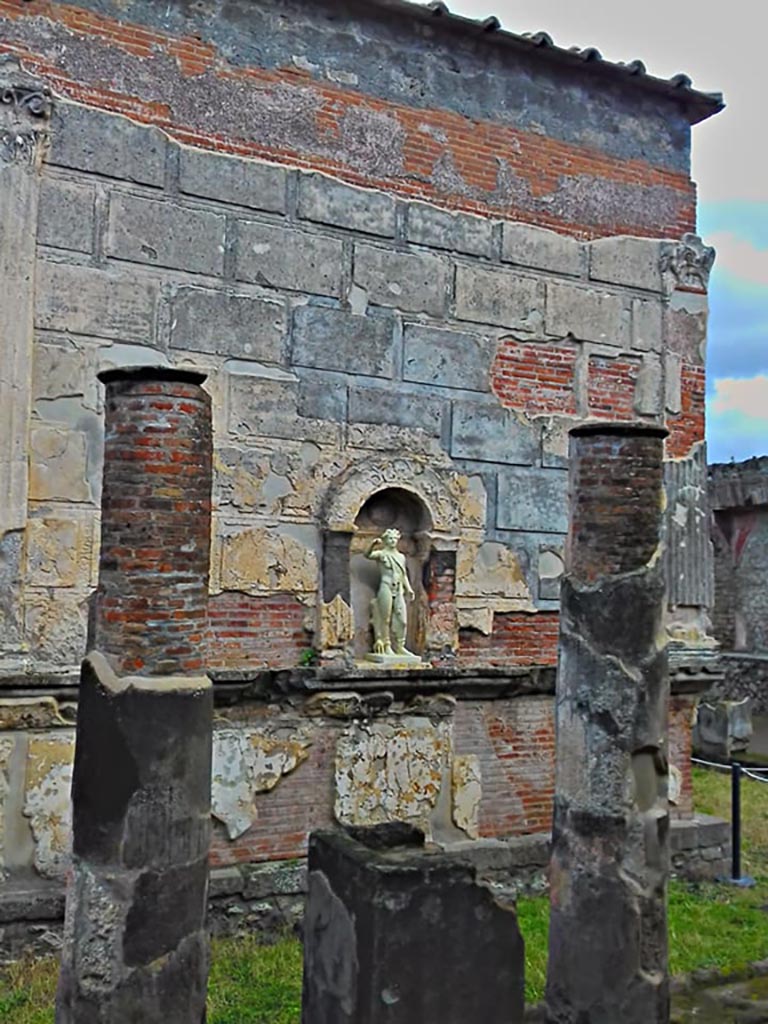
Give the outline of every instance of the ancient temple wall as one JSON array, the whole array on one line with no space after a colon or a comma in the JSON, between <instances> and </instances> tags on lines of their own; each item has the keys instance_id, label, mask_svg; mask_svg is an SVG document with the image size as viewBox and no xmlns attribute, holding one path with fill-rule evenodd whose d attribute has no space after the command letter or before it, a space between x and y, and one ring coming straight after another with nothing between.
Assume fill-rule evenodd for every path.
<instances>
[{"instance_id":1,"label":"ancient temple wall","mask_svg":"<svg viewBox=\"0 0 768 1024\"><path fill-rule=\"evenodd\" d=\"M318 598L328 529L327 507L355 473L358 502L382 487L408 480L417 495L444 515L433 540L434 549L453 553L453 615L439 615L436 589L431 652L452 650L463 663L517 664L554 662L557 596L565 518L565 429L579 419L635 416L650 423L666 420L671 430L668 453L699 468L704 394L688 385L702 373L690 312L679 309L677 281L666 267L672 243L622 238L583 243L533 226L444 211L310 173L181 147L158 130L62 101L57 105L51 149L44 172L39 223L23 640L15 654L25 669L62 673L75 666L83 654L97 546L101 464L101 389L94 374L109 365L153 361L203 369L214 401L216 467L209 665L216 668L296 665L306 651L328 647L328 611ZM115 153L144 154L141 161L114 166ZM703 603L704 594L687 594L681 604Z\"/></svg>"},{"instance_id":2,"label":"ancient temple wall","mask_svg":"<svg viewBox=\"0 0 768 1024\"><path fill-rule=\"evenodd\" d=\"M39 163L29 215L15 206L14 237L24 237L24 314L12 387L2 378L29 467L15 457L15 520L0 544L0 636L0 842L11 878L60 878L66 859L76 671L85 649L98 564L103 438L103 390L95 375L108 367L155 363L201 370L213 401L215 476L207 664L217 676L217 694L264 668L291 670L322 653L321 665L342 664L351 644L349 563L355 518L371 493L406 486L430 516L429 555L422 574L424 649L439 666L474 678L439 729L451 733L429 821L459 837L542 833L550 825L552 680L503 693L482 673L554 665L566 518L567 430L585 419L631 419L667 425L668 533L680 555L671 567L670 631L684 650L706 649L707 572L700 572L704 421L703 368L709 250L684 234L695 229L694 192L689 176L689 121L682 102L591 71L589 60L570 69L532 51L511 55L486 34L463 34L423 14L384 13L377 4L239 2L211 5L0 0L0 48L52 91L50 141ZM336 759L382 742L356 725L377 707L350 680L351 705L342 715L257 684L231 709L222 697L217 708L213 862L219 867L303 856L308 829L332 821L338 787ZM416 684L380 725L402 730L392 777L407 775L409 744L426 742ZM398 781L386 813L399 814L410 799ZM677 718L684 753L690 700Z\"/></svg>"}]
</instances>

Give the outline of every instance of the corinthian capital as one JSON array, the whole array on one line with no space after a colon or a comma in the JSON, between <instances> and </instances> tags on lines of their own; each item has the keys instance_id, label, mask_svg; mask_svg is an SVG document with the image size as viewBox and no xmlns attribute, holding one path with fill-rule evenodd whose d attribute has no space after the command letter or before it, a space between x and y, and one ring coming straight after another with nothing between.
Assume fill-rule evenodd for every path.
<instances>
[{"instance_id":1,"label":"corinthian capital","mask_svg":"<svg viewBox=\"0 0 768 1024\"><path fill-rule=\"evenodd\" d=\"M48 129L52 108L51 92L45 85L26 73L14 58L0 58L0 163L21 163L33 165L39 160L48 138Z\"/></svg>"},{"instance_id":2,"label":"corinthian capital","mask_svg":"<svg viewBox=\"0 0 768 1024\"><path fill-rule=\"evenodd\" d=\"M714 247L706 246L696 234L685 234L679 243L666 243L662 251L661 266L669 291L678 288L700 291L706 291L710 274L715 258Z\"/></svg>"}]
</instances>

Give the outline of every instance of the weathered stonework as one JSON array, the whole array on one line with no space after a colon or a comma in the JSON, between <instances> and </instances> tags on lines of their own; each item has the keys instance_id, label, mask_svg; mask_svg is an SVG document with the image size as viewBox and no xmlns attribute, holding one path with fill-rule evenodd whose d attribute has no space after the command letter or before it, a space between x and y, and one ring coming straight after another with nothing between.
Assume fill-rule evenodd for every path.
<instances>
[{"instance_id":1,"label":"weathered stonework","mask_svg":"<svg viewBox=\"0 0 768 1024\"><path fill-rule=\"evenodd\" d=\"M550 1020L573 1024L587 1018L598 1024L619 1021L666 1024L670 1016L665 891L669 860L668 757L669 686L666 649L661 641L664 588L661 547L663 430L625 425L580 427L572 432L570 481L571 511L562 601L556 707L556 789L550 869L551 914L546 1002Z\"/></svg>"},{"instance_id":2,"label":"weathered stonework","mask_svg":"<svg viewBox=\"0 0 768 1024\"><path fill-rule=\"evenodd\" d=\"M291 772L307 758L308 741L288 735L281 737L280 733L259 732L242 727L234 729L217 729L213 734L212 814L225 825L230 839L234 840L247 831L257 817L254 801L254 794L267 792L275 787L283 776Z\"/></svg>"},{"instance_id":3,"label":"weathered stonework","mask_svg":"<svg viewBox=\"0 0 768 1024\"><path fill-rule=\"evenodd\" d=\"M28 742L24 814L29 819L35 842L34 867L43 878L62 878L70 865L72 823L70 791L75 750L74 736L53 735L31 735Z\"/></svg>"}]
</instances>

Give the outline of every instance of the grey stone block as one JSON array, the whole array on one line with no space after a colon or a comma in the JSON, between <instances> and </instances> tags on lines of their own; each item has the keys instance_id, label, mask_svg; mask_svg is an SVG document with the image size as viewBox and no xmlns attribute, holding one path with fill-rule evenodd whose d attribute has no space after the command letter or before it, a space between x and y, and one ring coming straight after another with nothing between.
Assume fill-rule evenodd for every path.
<instances>
[{"instance_id":1,"label":"grey stone block","mask_svg":"<svg viewBox=\"0 0 768 1024\"><path fill-rule=\"evenodd\" d=\"M244 895L246 899L262 899L276 895L299 895L307 892L307 870L305 863L286 862L255 865L248 865L244 868L245 880Z\"/></svg>"},{"instance_id":2,"label":"grey stone block","mask_svg":"<svg viewBox=\"0 0 768 1024\"><path fill-rule=\"evenodd\" d=\"M364 245L356 245L355 250L354 282L365 291L371 303L416 312L423 312L441 316L445 311L449 278L449 267L445 260L432 255L397 252Z\"/></svg>"},{"instance_id":3,"label":"grey stone block","mask_svg":"<svg viewBox=\"0 0 768 1024\"><path fill-rule=\"evenodd\" d=\"M594 289L556 282L547 282L546 327L548 333L562 338L571 333L576 339L624 347L628 332L628 325L621 296Z\"/></svg>"},{"instance_id":4,"label":"grey stone block","mask_svg":"<svg viewBox=\"0 0 768 1024\"><path fill-rule=\"evenodd\" d=\"M54 105L51 148L46 161L50 163L153 186L162 186L164 182L166 149L166 137L157 129L137 125L123 116L59 102Z\"/></svg>"},{"instance_id":5,"label":"grey stone block","mask_svg":"<svg viewBox=\"0 0 768 1024\"><path fill-rule=\"evenodd\" d=\"M241 222L239 226L236 275L238 279L268 286L335 297L340 296L342 272L342 243L339 239L253 222Z\"/></svg>"},{"instance_id":6,"label":"grey stone block","mask_svg":"<svg viewBox=\"0 0 768 1024\"><path fill-rule=\"evenodd\" d=\"M521 223L504 223L502 239L502 260L515 264L562 274L579 275L582 267L581 245L577 240L553 231Z\"/></svg>"},{"instance_id":7,"label":"grey stone block","mask_svg":"<svg viewBox=\"0 0 768 1024\"><path fill-rule=\"evenodd\" d=\"M181 288L173 300L170 347L268 362L282 362L284 354L285 324L285 308L283 303L246 295L228 293L206 289Z\"/></svg>"},{"instance_id":8,"label":"grey stone block","mask_svg":"<svg viewBox=\"0 0 768 1024\"><path fill-rule=\"evenodd\" d=\"M431 384L446 387L482 391L490 390L490 370L496 349L495 341L487 336L410 324L405 327L405 351L403 376L406 380Z\"/></svg>"},{"instance_id":9,"label":"grey stone block","mask_svg":"<svg viewBox=\"0 0 768 1024\"><path fill-rule=\"evenodd\" d=\"M680 414L682 406L682 360L678 354L667 351L664 355L665 379L665 407L671 414Z\"/></svg>"},{"instance_id":10,"label":"grey stone block","mask_svg":"<svg viewBox=\"0 0 768 1024\"><path fill-rule=\"evenodd\" d=\"M691 819L673 819L670 823L670 852L677 853L681 851L698 849L699 845L698 829L696 821Z\"/></svg>"},{"instance_id":11,"label":"grey stone block","mask_svg":"<svg viewBox=\"0 0 768 1024\"><path fill-rule=\"evenodd\" d=\"M284 168L257 161L192 149L179 148L179 188L183 193L276 213L284 213L286 209L286 187L287 173Z\"/></svg>"},{"instance_id":12,"label":"grey stone block","mask_svg":"<svg viewBox=\"0 0 768 1024\"><path fill-rule=\"evenodd\" d=\"M332 375L320 374L308 374L302 372L298 395L298 412L300 416L337 422L345 422L347 417L347 385L343 378L339 379Z\"/></svg>"},{"instance_id":13,"label":"grey stone block","mask_svg":"<svg viewBox=\"0 0 768 1024\"><path fill-rule=\"evenodd\" d=\"M104 271L90 267L72 266L39 261L37 272L35 324L38 328L65 331L75 334L89 335L142 344L152 344L154 340L155 313L158 295L157 285L133 273L126 274Z\"/></svg>"},{"instance_id":14,"label":"grey stone block","mask_svg":"<svg viewBox=\"0 0 768 1024\"><path fill-rule=\"evenodd\" d=\"M473 266L458 266L456 277L456 314L459 319L491 324L519 330L536 330L540 325L541 319L538 308L538 283L534 278L524 277L507 270L488 270Z\"/></svg>"},{"instance_id":15,"label":"grey stone block","mask_svg":"<svg viewBox=\"0 0 768 1024\"><path fill-rule=\"evenodd\" d=\"M634 406L636 412L641 415L657 416L662 412L662 374L660 357L652 353L648 353L643 359L637 379L635 391Z\"/></svg>"},{"instance_id":16,"label":"grey stone block","mask_svg":"<svg viewBox=\"0 0 768 1024\"><path fill-rule=\"evenodd\" d=\"M297 365L344 372L391 378L393 373L394 355L393 321L391 317L360 316L344 310L321 307L303 306L297 310L294 317L292 361Z\"/></svg>"},{"instance_id":17,"label":"grey stone block","mask_svg":"<svg viewBox=\"0 0 768 1024\"><path fill-rule=\"evenodd\" d=\"M249 435L272 438L332 443L338 438L328 421L300 416L298 411L299 382L271 378L232 375L230 385L229 429L232 434L243 436Z\"/></svg>"},{"instance_id":18,"label":"grey stone block","mask_svg":"<svg viewBox=\"0 0 768 1024\"><path fill-rule=\"evenodd\" d=\"M49 178L42 181L40 191L37 240L41 244L87 253L93 252L95 190L89 186Z\"/></svg>"},{"instance_id":19,"label":"grey stone block","mask_svg":"<svg viewBox=\"0 0 768 1024\"><path fill-rule=\"evenodd\" d=\"M568 524L567 484L569 475L564 471L541 469L528 470L504 469L498 473L498 497L496 525L501 529L532 531L544 533L566 533Z\"/></svg>"},{"instance_id":20,"label":"grey stone block","mask_svg":"<svg viewBox=\"0 0 768 1024\"><path fill-rule=\"evenodd\" d=\"M631 237L609 237L593 241L590 246L590 278L593 280L623 285L654 291L662 291L661 258L661 242L656 240Z\"/></svg>"},{"instance_id":21,"label":"grey stone block","mask_svg":"<svg viewBox=\"0 0 768 1024\"><path fill-rule=\"evenodd\" d=\"M521 423L510 411L498 405L469 402L453 402L451 441L451 453L453 457L495 463L530 466L537 457L539 449L539 426Z\"/></svg>"},{"instance_id":22,"label":"grey stone block","mask_svg":"<svg viewBox=\"0 0 768 1024\"><path fill-rule=\"evenodd\" d=\"M663 345L662 308L660 300L652 299L635 299L632 303L632 348L661 352Z\"/></svg>"},{"instance_id":23,"label":"grey stone block","mask_svg":"<svg viewBox=\"0 0 768 1024\"><path fill-rule=\"evenodd\" d=\"M224 263L225 221L223 216L204 210L189 208L171 202L151 200L114 192L111 198L107 250L109 255L126 260L211 275L221 275Z\"/></svg>"},{"instance_id":24,"label":"grey stone block","mask_svg":"<svg viewBox=\"0 0 768 1024\"><path fill-rule=\"evenodd\" d=\"M380 424L416 428L436 436L440 436L443 408L443 403L420 394L406 394L401 392L374 388L351 388L350 393L350 406L349 417L351 422Z\"/></svg>"},{"instance_id":25,"label":"grey stone block","mask_svg":"<svg viewBox=\"0 0 768 1024\"><path fill-rule=\"evenodd\" d=\"M298 212L300 217L320 223L339 226L362 233L393 237L395 232L395 203L393 197L384 193L347 185L321 174L300 175L299 188Z\"/></svg>"},{"instance_id":26,"label":"grey stone block","mask_svg":"<svg viewBox=\"0 0 768 1024\"><path fill-rule=\"evenodd\" d=\"M490 257L492 253L492 222L485 218L468 214L443 210L429 205L415 203L408 206L407 219L407 237L409 241L422 245L474 255Z\"/></svg>"}]
</instances>

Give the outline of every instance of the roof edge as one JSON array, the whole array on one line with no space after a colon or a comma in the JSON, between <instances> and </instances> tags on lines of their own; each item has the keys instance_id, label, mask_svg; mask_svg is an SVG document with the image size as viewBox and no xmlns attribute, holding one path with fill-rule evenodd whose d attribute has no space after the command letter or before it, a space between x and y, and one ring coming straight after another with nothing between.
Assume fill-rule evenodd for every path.
<instances>
[{"instance_id":1,"label":"roof edge","mask_svg":"<svg viewBox=\"0 0 768 1024\"><path fill-rule=\"evenodd\" d=\"M726 106L721 92L702 92L694 88L690 76L680 73L667 80L648 74L643 61L637 60L628 63L607 61L596 48L564 48L556 45L546 31L518 34L502 28L498 17L475 19L452 13L446 4L440 0L427 3L418 3L413 0L368 0L372 5L431 23L438 19L446 25L476 38L492 38L494 42L524 53L536 52L537 56L561 66L582 70L671 99L681 105L686 112L690 124L694 125L720 112Z\"/></svg>"}]
</instances>

